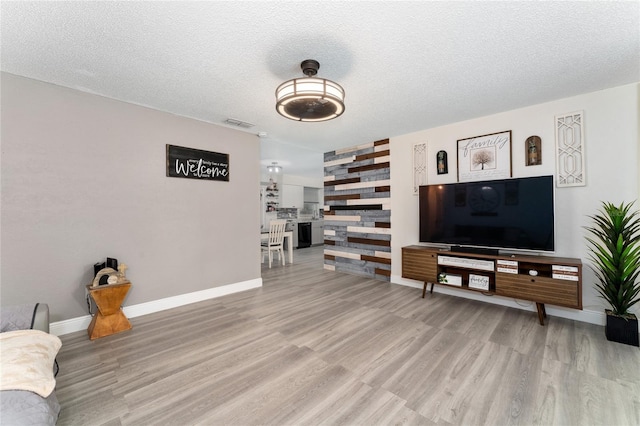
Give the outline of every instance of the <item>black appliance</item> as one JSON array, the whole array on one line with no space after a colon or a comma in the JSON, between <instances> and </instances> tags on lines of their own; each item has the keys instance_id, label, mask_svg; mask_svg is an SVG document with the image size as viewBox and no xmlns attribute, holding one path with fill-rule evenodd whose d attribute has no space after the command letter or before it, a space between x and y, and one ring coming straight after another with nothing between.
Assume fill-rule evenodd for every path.
<instances>
[{"instance_id":1,"label":"black appliance","mask_svg":"<svg viewBox=\"0 0 640 426\"><path fill-rule=\"evenodd\" d=\"M501 249L519 249L539 251L554 251L554 193L552 176L534 177L423 186L419 187L420 221L420 241L466 247L487 247Z\"/></svg>"},{"instance_id":2,"label":"black appliance","mask_svg":"<svg viewBox=\"0 0 640 426\"><path fill-rule=\"evenodd\" d=\"M312 232L311 222L298 222L298 248L305 248L311 246Z\"/></svg>"}]
</instances>

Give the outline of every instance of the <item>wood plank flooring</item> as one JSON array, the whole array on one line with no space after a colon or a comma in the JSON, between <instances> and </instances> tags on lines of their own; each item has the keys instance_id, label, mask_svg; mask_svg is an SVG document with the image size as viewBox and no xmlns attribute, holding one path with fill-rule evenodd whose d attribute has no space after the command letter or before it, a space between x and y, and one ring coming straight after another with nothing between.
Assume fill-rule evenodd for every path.
<instances>
[{"instance_id":1,"label":"wood plank flooring","mask_svg":"<svg viewBox=\"0 0 640 426\"><path fill-rule=\"evenodd\" d=\"M540 326L534 313L434 293L422 300L420 290L322 269L322 246L294 251L294 264L263 269L264 287L132 319L133 330L91 342L84 331L62 336L57 392L62 408L58 425L484 425L640 425L640 349L606 341L602 327L550 316L548 326Z\"/></svg>"}]
</instances>

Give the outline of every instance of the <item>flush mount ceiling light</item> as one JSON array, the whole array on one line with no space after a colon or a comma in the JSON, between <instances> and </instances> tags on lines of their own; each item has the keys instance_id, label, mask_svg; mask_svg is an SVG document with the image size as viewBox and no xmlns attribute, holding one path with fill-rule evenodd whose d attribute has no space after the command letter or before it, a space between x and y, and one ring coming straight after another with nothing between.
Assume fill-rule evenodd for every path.
<instances>
[{"instance_id":1,"label":"flush mount ceiling light","mask_svg":"<svg viewBox=\"0 0 640 426\"><path fill-rule=\"evenodd\" d=\"M344 101L345 93L343 88L338 84L332 81L315 77L320 66L318 62L310 58L301 63L301 68L306 77L290 80L283 83L276 89L276 108L279 114L287 118L298 121L326 121L340 116L345 110Z\"/></svg>"},{"instance_id":2,"label":"flush mount ceiling light","mask_svg":"<svg viewBox=\"0 0 640 426\"><path fill-rule=\"evenodd\" d=\"M282 167L278 165L277 166L277 162L273 162L271 165L267 166L267 171L270 173L278 173L282 172Z\"/></svg>"}]
</instances>

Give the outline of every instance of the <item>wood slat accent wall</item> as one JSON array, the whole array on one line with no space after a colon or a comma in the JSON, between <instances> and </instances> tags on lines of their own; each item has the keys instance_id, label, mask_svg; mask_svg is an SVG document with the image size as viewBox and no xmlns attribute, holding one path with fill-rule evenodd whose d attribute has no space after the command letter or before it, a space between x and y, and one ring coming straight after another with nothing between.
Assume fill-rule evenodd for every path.
<instances>
[{"instance_id":1,"label":"wood slat accent wall","mask_svg":"<svg viewBox=\"0 0 640 426\"><path fill-rule=\"evenodd\" d=\"M330 152L324 153L324 198L325 202L324 211L325 248L324 263L326 269L366 276L390 282L391 266L390 173L389 148L389 139L384 139L370 143Z\"/></svg>"}]
</instances>

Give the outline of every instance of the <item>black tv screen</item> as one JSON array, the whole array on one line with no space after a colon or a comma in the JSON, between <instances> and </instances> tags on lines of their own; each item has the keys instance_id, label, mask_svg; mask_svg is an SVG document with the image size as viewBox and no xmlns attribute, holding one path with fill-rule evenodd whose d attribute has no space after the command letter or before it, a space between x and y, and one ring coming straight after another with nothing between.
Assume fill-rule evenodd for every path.
<instances>
[{"instance_id":1,"label":"black tv screen","mask_svg":"<svg viewBox=\"0 0 640 426\"><path fill-rule=\"evenodd\" d=\"M533 177L422 186L419 188L420 242L455 246L482 247L539 251L554 251L554 197L552 176Z\"/></svg>"}]
</instances>

